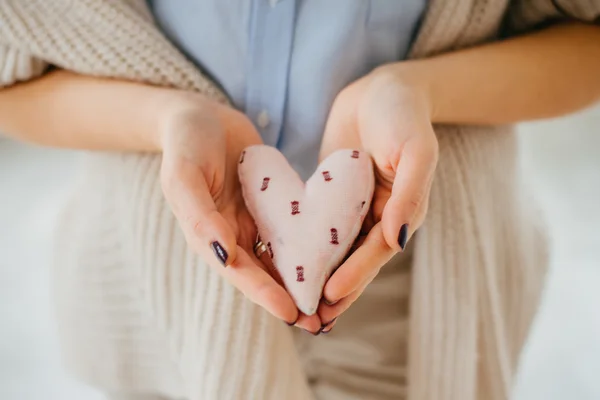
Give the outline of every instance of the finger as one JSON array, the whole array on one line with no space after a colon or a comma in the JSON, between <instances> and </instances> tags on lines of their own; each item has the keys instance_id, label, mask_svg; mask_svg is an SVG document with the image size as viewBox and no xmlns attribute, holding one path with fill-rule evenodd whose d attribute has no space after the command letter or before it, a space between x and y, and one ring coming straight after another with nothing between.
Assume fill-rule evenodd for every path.
<instances>
[{"instance_id":1,"label":"finger","mask_svg":"<svg viewBox=\"0 0 600 400\"><path fill-rule=\"evenodd\" d=\"M190 245L197 251L205 252L206 247L210 249L223 266L231 265L237 259L237 247L235 234L229 224L217 209L203 174L198 166L183 160L172 164L165 164L161 177L164 193L174 212Z\"/></svg>"},{"instance_id":2,"label":"finger","mask_svg":"<svg viewBox=\"0 0 600 400\"><path fill-rule=\"evenodd\" d=\"M330 333L331 331L334 327L337 321L337 318L336 318L333 320L328 324L324 325L321 329L321 333L326 334Z\"/></svg>"},{"instance_id":3,"label":"finger","mask_svg":"<svg viewBox=\"0 0 600 400\"><path fill-rule=\"evenodd\" d=\"M259 262L263 266L265 271L270 274L277 283L283 287L284 287L283 280L279 272L276 268L271 258L268 250L266 250L256 259L258 264Z\"/></svg>"},{"instance_id":4,"label":"finger","mask_svg":"<svg viewBox=\"0 0 600 400\"><path fill-rule=\"evenodd\" d=\"M364 289L360 288L354 292L332 305L328 305L324 303L320 304L318 311L320 317L326 325L332 321L337 318L351 306L358 298L362 293Z\"/></svg>"},{"instance_id":5,"label":"finger","mask_svg":"<svg viewBox=\"0 0 600 400\"><path fill-rule=\"evenodd\" d=\"M301 312L299 318L295 325L295 326L304 330L316 336L320 333L322 324L321 320L318 314L313 314L315 315L308 316L302 313Z\"/></svg>"},{"instance_id":6,"label":"finger","mask_svg":"<svg viewBox=\"0 0 600 400\"><path fill-rule=\"evenodd\" d=\"M421 135L417 138L407 141L402 150L396 170L391 195L383 211L382 221L383 225L383 234L388 246L396 250L403 250L408 239L419 226L421 222L416 219L417 213L426 206L438 156L437 141L432 129L429 135Z\"/></svg>"},{"instance_id":7,"label":"finger","mask_svg":"<svg viewBox=\"0 0 600 400\"><path fill-rule=\"evenodd\" d=\"M395 253L388 245L383 236L381 223L377 223L369 233L364 242L336 271L329 279L324 288L324 298L328 303L333 303L347 296L358 288L371 275L378 272L380 268L388 262Z\"/></svg>"},{"instance_id":8,"label":"finger","mask_svg":"<svg viewBox=\"0 0 600 400\"><path fill-rule=\"evenodd\" d=\"M291 297L285 289L272 278L265 270L258 266L246 252L242 248L238 246L236 260L231 264L231 268L218 268L219 272L233 285L239 289L248 299L262 307L276 317L290 324L295 323L299 318L299 312Z\"/></svg>"},{"instance_id":9,"label":"finger","mask_svg":"<svg viewBox=\"0 0 600 400\"><path fill-rule=\"evenodd\" d=\"M334 304L326 304L325 302L321 302L318 309L318 313L323 323L322 330L327 330L329 325L333 322L353 304L362 294L366 288L373 280L377 275L377 271L366 278L357 289L345 297Z\"/></svg>"}]
</instances>

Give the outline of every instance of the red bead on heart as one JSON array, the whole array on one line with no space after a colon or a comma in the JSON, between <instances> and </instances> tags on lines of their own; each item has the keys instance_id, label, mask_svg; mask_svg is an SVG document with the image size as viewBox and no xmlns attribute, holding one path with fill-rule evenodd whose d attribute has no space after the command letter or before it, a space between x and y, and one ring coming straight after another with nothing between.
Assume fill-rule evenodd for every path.
<instances>
[{"instance_id":1,"label":"red bead on heart","mask_svg":"<svg viewBox=\"0 0 600 400\"><path fill-rule=\"evenodd\" d=\"M330 232L331 237L330 244L337 245L339 244L338 239L338 232L336 228L332 228L331 227Z\"/></svg>"},{"instance_id":2,"label":"red bead on heart","mask_svg":"<svg viewBox=\"0 0 600 400\"><path fill-rule=\"evenodd\" d=\"M297 201L292 201L291 204L291 215L296 215L300 213L299 206L299 202Z\"/></svg>"},{"instance_id":3,"label":"red bead on heart","mask_svg":"<svg viewBox=\"0 0 600 400\"><path fill-rule=\"evenodd\" d=\"M263 177L262 185L260 189L261 191L265 191L268 187L270 180L270 178L269 177L265 177L264 179Z\"/></svg>"}]
</instances>

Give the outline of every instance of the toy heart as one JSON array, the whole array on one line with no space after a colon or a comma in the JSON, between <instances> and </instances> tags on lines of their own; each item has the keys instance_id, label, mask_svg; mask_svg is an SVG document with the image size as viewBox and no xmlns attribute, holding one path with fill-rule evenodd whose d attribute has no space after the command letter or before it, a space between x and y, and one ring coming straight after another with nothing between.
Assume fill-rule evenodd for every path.
<instances>
[{"instance_id":1,"label":"toy heart","mask_svg":"<svg viewBox=\"0 0 600 400\"><path fill-rule=\"evenodd\" d=\"M254 219L261 239L267 246L269 254L286 287L299 309L308 316L316 312L325 282L346 255L360 231L362 223L369 209L374 187L373 164L367 153L351 150L339 150L332 154L321 163L305 185L278 150L270 146L258 145L246 148L242 153L239 163L239 175L245 201L249 211Z\"/></svg>"}]
</instances>

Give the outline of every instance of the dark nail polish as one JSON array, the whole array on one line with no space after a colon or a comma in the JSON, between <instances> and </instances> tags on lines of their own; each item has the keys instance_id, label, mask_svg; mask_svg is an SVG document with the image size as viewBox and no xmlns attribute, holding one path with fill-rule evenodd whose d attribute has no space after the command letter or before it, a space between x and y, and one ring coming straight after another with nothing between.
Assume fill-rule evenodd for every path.
<instances>
[{"instance_id":1,"label":"dark nail polish","mask_svg":"<svg viewBox=\"0 0 600 400\"><path fill-rule=\"evenodd\" d=\"M322 324L321 328L321 332L322 331L332 324L336 321L337 317L334 318L328 322L324 324Z\"/></svg>"},{"instance_id":2,"label":"dark nail polish","mask_svg":"<svg viewBox=\"0 0 600 400\"><path fill-rule=\"evenodd\" d=\"M295 321L291 322L291 323L286 321L285 323L289 326L294 326L297 322L300 317L301 316L298 316Z\"/></svg>"},{"instance_id":3,"label":"dark nail polish","mask_svg":"<svg viewBox=\"0 0 600 400\"><path fill-rule=\"evenodd\" d=\"M400 229L398 240L399 246L400 246L402 250L404 250L407 243L408 237L408 224L404 224Z\"/></svg>"},{"instance_id":4,"label":"dark nail polish","mask_svg":"<svg viewBox=\"0 0 600 400\"><path fill-rule=\"evenodd\" d=\"M227 266L228 253L227 252L221 245L218 241L214 241L211 243L211 247L215 255L220 261L223 265L223 266Z\"/></svg>"},{"instance_id":5,"label":"dark nail polish","mask_svg":"<svg viewBox=\"0 0 600 400\"><path fill-rule=\"evenodd\" d=\"M305 331L309 333L314 336L318 336L321 332L321 330L320 330L316 332L311 332L305 329L302 329Z\"/></svg>"}]
</instances>

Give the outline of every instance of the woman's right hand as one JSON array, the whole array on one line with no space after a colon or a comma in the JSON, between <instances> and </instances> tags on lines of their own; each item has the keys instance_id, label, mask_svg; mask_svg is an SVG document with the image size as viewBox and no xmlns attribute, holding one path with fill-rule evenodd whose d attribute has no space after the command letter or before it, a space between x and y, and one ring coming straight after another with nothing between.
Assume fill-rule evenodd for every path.
<instances>
[{"instance_id":1,"label":"woman's right hand","mask_svg":"<svg viewBox=\"0 0 600 400\"><path fill-rule=\"evenodd\" d=\"M266 253L259 261L252 250L258 233L255 224L245 205L240 186L237 169L242 151L248 146L262 143L260 136L248 118L238 111L198 95L185 93L168 107L161 118L160 135L163 154L161 173L162 188L190 246L231 283L244 293L249 299L289 324L295 324L311 332L318 332L322 324L317 314L311 317L300 315L291 297L269 272L270 262Z\"/></svg>"}]
</instances>

